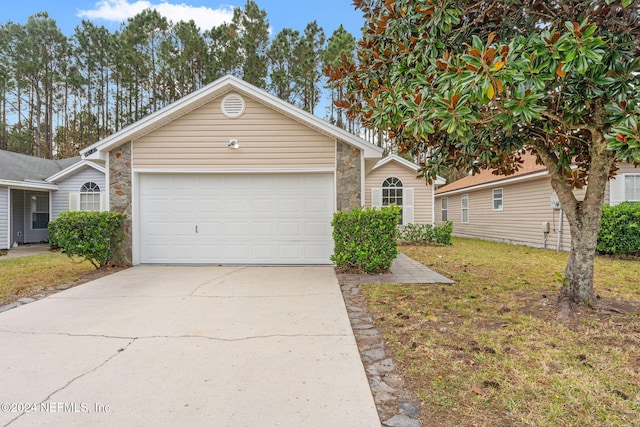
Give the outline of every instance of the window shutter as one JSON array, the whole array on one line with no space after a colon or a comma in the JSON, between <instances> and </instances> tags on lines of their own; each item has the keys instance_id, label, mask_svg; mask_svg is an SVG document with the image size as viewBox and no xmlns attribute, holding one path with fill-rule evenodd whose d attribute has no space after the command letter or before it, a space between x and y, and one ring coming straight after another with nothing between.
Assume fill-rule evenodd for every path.
<instances>
[{"instance_id":1,"label":"window shutter","mask_svg":"<svg viewBox=\"0 0 640 427\"><path fill-rule=\"evenodd\" d=\"M76 211L80 209L80 194L78 193L69 193L69 210L72 211Z\"/></svg>"},{"instance_id":2,"label":"window shutter","mask_svg":"<svg viewBox=\"0 0 640 427\"><path fill-rule=\"evenodd\" d=\"M109 210L107 204L107 196L106 192L101 192L100 195L100 211L107 211Z\"/></svg>"},{"instance_id":3,"label":"window shutter","mask_svg":"<svg viewBox=\"0 0 640 427\"><path fill-rule=\"evenodd\" d=\"M382 207L382 189L380 188L372 188L371 191L371 203L372 207L376 207L378 208Z\"/></svg>"},{"instance_id":4,"label":"window shutter","mask_svg":"<svg viewBox=\"0 0 640 427\"><path fill-rule=\"evenodd\" d=\"M414 188L403 188L403 204L402 208L403 216L403 225L414 223Z\"/></svg>"},{"instance_id":5,"label":"window shutter","mask_svg":"<svg viewBox=\"0 0 640 427\"><path fill-rule=\"evenodd\" d=\"M613 206L623 202L625 198L624 196L624 192L625 178L624 174L617 176L613 179L609 181L610 190L609 195L609 205Z\"/></svg>"}]
</instances>

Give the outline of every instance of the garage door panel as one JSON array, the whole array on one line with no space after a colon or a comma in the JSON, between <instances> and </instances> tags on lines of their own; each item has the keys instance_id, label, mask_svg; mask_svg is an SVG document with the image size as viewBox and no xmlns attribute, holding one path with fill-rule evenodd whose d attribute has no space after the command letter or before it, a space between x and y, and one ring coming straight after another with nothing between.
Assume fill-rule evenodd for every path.
<instances>
[{"instance_id":1,"label":"garage door panel","mask_svg":"<svg viewBox=\"0 0 640 427\"><path fill-rule=\"evenodd\" d=\"M251 212L256 215L269 216L273 216L275 212L275 202L271 199L253 199L251 202Z\"/></svg>"},{"instance_id":2,"label":"garage door panel","mask_svg":"<svg viewBox=\"0 0 640 427\"><path fill-rule=\"evenodd\" d=\"M331 227L324 223L318 222L307 222L305 225L305 235L314 238L324 238L327 234L332 232Z\"/></svg>"},{"instance_id":3,"label":"garage door panel","mask_svg":"<svg viewBox=\"0 0 640 427\"><path fill-rule=\"evenodd\" d=\"M265 222L257 223L255 222L251 224L251 229L250 231L252 236L259 238L274 238L274 224L271 222Z\"/></svg>"},{"instance_id":4,"label":"garage door panel","mask_svg":"<svg viewBox=\"0 0 640 427\"><path fill-rule=\"evenodd\" d=\"M141 174L139 178L140 210L140 258L143 263L244 263L277 264L329 264L333 246L330 223L333 215L334 195L332 174L194 175Z\"/></svg>"},{"instance_id":5,"label":"garage door panel","mask_svg":"<svg viewBox=\"0 0 640 427\"><path fill-rule=\"evenodd\" d=\"M292 244L283 244L279 246L279 257L283 263L295 263L304 257L304 253L300 253L300 249L298 245Z\"/></svg>"}]
</instances>

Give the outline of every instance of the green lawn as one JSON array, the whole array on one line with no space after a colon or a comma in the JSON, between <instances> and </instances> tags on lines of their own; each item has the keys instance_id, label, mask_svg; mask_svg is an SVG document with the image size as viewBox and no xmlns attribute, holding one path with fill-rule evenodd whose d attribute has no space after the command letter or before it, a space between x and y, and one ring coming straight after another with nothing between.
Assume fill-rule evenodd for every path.
<instances>
[{"instance_id":1,"label":"green lawn","mask_svg":"<svg viewBox=\"0 0 640 427\"><path fill-rule=\"evenodd\" d=\"M362 287L368 303L409 386L423 404L422 419L424 426L623 426L640 425L640 261L597 258L595 284L601 307L597 310L584 309L568 318L559 318L556 313L556 297L568 254L553 251L468 239L455 239L451 247L429 247L405 246L400 250L436 271L456 281L456 285L368 285Z\"/></svg>"},{"instance_id":2,"label":"green lawn","mask_svg":"<svg viewBox=\"0 0 640 427\"><path fill-rule=\"evenodd\" d=\"M77 280L86 274L96 270L89 262L81 262L77 259L72 259L60 252L49 252L51 253L8 259L0 258L0 306L24 297L36 294L46 289Z\"/></svg>"}]
</instances>

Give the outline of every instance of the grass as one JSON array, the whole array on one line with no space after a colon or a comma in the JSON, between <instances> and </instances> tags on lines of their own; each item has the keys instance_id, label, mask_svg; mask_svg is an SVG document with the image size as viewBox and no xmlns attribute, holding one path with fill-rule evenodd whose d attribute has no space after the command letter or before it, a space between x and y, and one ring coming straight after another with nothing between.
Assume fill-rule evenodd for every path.
<instances>
[{"instance_id":1,"label":"grass","mask_svg":"<svg viewBox=\"0 0 640 427\"><path fill-rule=\"evenodd\" d=\"M545 250L470 239L455 239L452 247L405 246L400 250L436 271L455 280L456 285L367 285L362 288L375 320L385 334L385 338L409 387L421 401L423 426L640 426L640 262L599 257L596 261L595 289L600 298L598 310L583 309L567 318L557 317L556 299L568 254Z\"/></svg>"},{"instance_id":2,"label":"grass","mask_svg":"<svg viewBox=\"0 0 640 427\"><path fill-rule=\"evenodd\" d=\"M0 305L8 304L20 298L37 294L49 288L75 281L96 269L88 262L81 262L77 259L72 259L60 252L49 252L51 253L8 259L0 259Z\"/></svg>"}]
</instances>

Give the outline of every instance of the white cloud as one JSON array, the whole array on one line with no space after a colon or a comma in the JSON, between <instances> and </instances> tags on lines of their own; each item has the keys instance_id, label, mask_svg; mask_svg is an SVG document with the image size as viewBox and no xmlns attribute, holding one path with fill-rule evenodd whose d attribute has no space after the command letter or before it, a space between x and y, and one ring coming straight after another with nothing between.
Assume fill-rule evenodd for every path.
<instances>
[{"instance_id":1,"label":"white cloud","mask_svg":"<svg viewBox=\"0 0 640 427\"><path fill-rule=\"evenodd\" d=\"M166 2L154 4L146 0L139 0L131 2L128 0L101 0L95 4L94 9L78 11L78 16L82 18L93 19L102 19L108 21L123 22L146 9L155 9L162 15L173 22L186 21L193 20L198 27L202 30L207 30L220 25L225 22L230 22L233 15L233 8L230 6L221 6L217 9L213 9L205 6L192 6L185 4L173 4Z\"/></svg>"}]
</instances>

